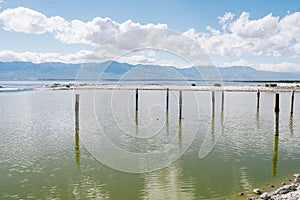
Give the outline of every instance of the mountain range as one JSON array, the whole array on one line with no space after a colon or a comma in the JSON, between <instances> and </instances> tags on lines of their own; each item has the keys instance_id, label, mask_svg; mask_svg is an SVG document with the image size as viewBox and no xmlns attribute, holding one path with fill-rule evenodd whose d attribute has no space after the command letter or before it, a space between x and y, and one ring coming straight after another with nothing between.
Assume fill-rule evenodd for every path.
<instances>
[{"instance_id":1,"label":"mountain range","mask_svg":"<svg viewBox=\"0 0 300 200\"><path fill-rule=\"evenodd\" d=\"M184 79L201 81L204 80L215 80L238 81L285 81L300 80L300 72L278 72L257 70L251 67L240 66L226 67L213 67L211 66L203 67L177 68L172 66L142 65L141 64L135 65L113 61L109 61L101 63L75 64L55 63L51 62L47 63L36 64L29 62L0 62L0 80L16 80L59 79L97 79L136 80L180 80Z\"/></svg>"}]
</instances>

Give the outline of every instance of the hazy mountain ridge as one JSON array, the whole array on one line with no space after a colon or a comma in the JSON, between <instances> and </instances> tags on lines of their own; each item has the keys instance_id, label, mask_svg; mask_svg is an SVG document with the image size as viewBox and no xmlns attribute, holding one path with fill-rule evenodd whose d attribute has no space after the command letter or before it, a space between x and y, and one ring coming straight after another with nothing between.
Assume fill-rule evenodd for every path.
<instances>
[{"instance_id":1,"label":"hazy mountain ridge","mask_svg":"<svg viewBox=\"0 0 300 200\"><path fill-rule=\"evenodd\" d=\"M143 65L139 64L135 65L113 61L108 61L103 63L97 64L96 63L84 64L46 63L36 64L28 62L0 62L0 79L4 80L13 79L76 79L78 71L82 74L86 73L85 77L90 77L99 78L99 74L104 79L163 79L181 79L183 78L191 80L239 80L247 81L264 80L270 80L274 81L279 80L300 80L300 73L263 71L249 67L237 66L222 68L210 67L212 66L204 67L198 67L184 68L182 69L171 66Z\"/></svg>"}]
</instances>

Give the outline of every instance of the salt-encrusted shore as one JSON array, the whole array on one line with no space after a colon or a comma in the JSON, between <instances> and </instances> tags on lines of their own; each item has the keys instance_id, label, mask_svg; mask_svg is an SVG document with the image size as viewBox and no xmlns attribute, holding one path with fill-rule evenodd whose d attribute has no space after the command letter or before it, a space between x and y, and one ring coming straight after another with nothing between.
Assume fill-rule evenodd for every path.
<instances>
[{"instance_id":1,"label":"salt-encrusted shore","mask_svg":"<svg viewBox=\"0 0 300 200\"><path fill-rule=\"evenodd\" d=\"M8 92L19 91L23 91L30 90L32 89L20 88L9 87L9 88L4 87L0 87L0 92Z\"/></svg>"},{"instance_id":2,"label":"salt-encrusted shore","mask_svg":"<svg viewBox=\"0 0 300 200\"><path fill-rule=\"evenodd\" d=\"M58 84L48 85L38 88L33 89L36 90L132 90L136 89L143 90L165 90L167 87L171 90L199 91L219 91L254 92L258 91L265 92L287 92L291 91L300 92L300 88L298 84L290 83L280 83L276 86L256 85L234 86L201 86L179 85L146 85L138 84L140 85L128 84L62 84L56 83Z\"/></svg>"}]
</instances>

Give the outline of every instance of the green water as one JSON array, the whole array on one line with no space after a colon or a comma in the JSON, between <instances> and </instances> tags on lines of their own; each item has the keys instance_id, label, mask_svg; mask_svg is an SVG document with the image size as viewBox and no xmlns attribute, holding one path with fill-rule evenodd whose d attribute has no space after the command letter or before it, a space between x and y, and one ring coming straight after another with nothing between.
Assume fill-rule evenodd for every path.
<instances>
[{"instance_id":1,"label":"green water","mask_svg":"<svg viewBox=\"0 0 300 200\"><path fill-rule=\"evenodd\" d=\"M0 199L232 199L240 192L248 192L267 183L279 181L283 177L299 172L300 164L300 124L296 123L300 120L300 112L299 95L295 94L295 111L292 119L289 113L290 93L281 93L279 137L277 141L274 137L274 128L273 93L262 93L260 111L256 111L256 93L225 92L225 107L222 113L220 106L221 95L216 92L216 104L215 117L211 118L211 92L183 92L183 119L178 121L178 92L170 91L170 109L166 115L165 108L165 91L139 91L139 111L135 113L135 91L80 91L80 130L77 135L74 130L74 91L30 91L32 92L0 93ZM105 165L117 165L116 169L151 169L161 163L137 162L139 166L133 166L130 159L120 157L119 163L108 159L120 156L106 144L104 138L99 134L99 130L103 131L108 139L121 149L141 155L163 150L165 145L170 144L170 155L175 161L163 169L142 173L132 173L122 172ZM198 156L202 144L209 146L216 144L210 153L202 160ZM161 162L166 164L169 158L165 157ZM101 161L103 155L109 160ZM153 158L156 162L161 158Z\"/></svg>"}]
</instances>

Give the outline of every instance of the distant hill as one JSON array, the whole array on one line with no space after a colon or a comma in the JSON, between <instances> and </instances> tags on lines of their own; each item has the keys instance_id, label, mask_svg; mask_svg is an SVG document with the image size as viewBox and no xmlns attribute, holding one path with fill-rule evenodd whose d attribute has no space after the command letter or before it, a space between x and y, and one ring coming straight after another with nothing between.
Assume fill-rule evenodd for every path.
<instances>
[{"instance_id":1,"label":"distant hill","mask_svg":"<svg viewBox=\"0 0 300 200\"><path fill-rule=\"evenodd\" d=\"M113 62L106 62L98 64L94 63L86 64L77 64L51 63L46 63L36 64L28 62L0 62L0 80L21 79L74 79L78 78L85 79L99 79L100 76L103 79L143 80L154 80L158 79L175 80L189 79L190 80L219 80L252 81L260 80L271 81L294 80L300 80L300 73L277 72L257 70L250 67L237 66L222 68L210 67L212 66L204 67L194 67L181 69L170 66L144 65L134 65L112 61Z\"/></svg>"}]
</instances>

